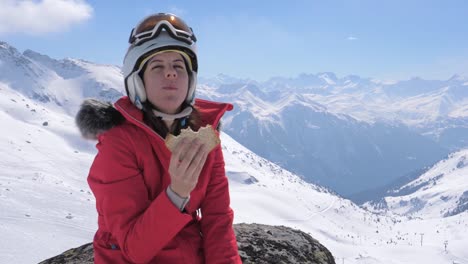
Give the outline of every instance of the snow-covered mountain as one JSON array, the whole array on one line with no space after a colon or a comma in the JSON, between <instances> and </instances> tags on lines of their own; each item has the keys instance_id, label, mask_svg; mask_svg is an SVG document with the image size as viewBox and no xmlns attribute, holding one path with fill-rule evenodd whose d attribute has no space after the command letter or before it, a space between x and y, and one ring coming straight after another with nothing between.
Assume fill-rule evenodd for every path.
<instances>
[{"instance_id":1,"label":"snow-covered mountain","mask_svg":"<svg viewBox=\"0 0 468 264\"><path fill-rule=\"evenodd\" d=\"M435 140L452 149L457 149L467 145L468 117L467 105L468 99L468 78L456 75L447 80L424 80L418 77L409 80L389 82L361 78L353 75L338 78L332 73L320 73L316 74L304 74L294 78L275 78L259 85L263 90L283 93L300 91L308 97L326 106L329 111L335 113L345 113L359 120L369 123L377 122L396 123L403 123L419 132L430 136ZM445 139L449 134L453 139L449 142ZM461 130L454 134L454 128Z\"/></svg>"},{"instance_id":2,"label":"snow-covered mountain","mask_svg":"<svg viewBox=\"0 0 468 264\"><path fill-rule=\"evenodd\" d=\"M450 154L448 158L439 162L419 177L412 181L398 188L388 191L388 196L378 201L366 203L364 206L370 210L378 212L391 212L397 214L415 217L426 218L433 218L453 216L459 214L468 210L468 148L458 152Z\"/></svg>"},{"instance_id":3,"label":"snow-covered mountain","mask_svg":"<svg viewBox=\"0 0 468 264\"><path fill-rule=\"evenodd\" d=\"M15 73L9 72L10 79L4 77L0 68L0 121L5 127L0 136L0 244L0 263L35 263L65 250L91 241L97 226L94 199L86 183L86 177L95 153L94 142L87 142L80 138L73 122L73 110L66 105L78 105L83 95L83 87L78 87L78 97L61 97L44 82L42 93L55 100L48 101L35 96L31 87L21 87L11 78ZM258 156L226 134L221 134L230 186L232 206L235 211L235 222L253 222L266 224L290 226L308 232L331 250L337 262L361 264L368 263L385 264L420 263L466 263L468 255L465 249L468 239L463 233L468 226L468 213L464 212L450 216L425 219L373 214L338 196L325 188L305 182L298 176ZM27 66L31 63L64 83L88 78L90 83L99 83L99 78L89 72L67 78L61 71L36 58L24 58ZM113 86L103 81L94 91L101 96L103 90L108 90ZM92 64L88 62L86 67L112 70L113 67ZM320 104L313 104L316 112L325 110ZM0 65L7 66L6 59L2 56ZM420 246L420 235L424 233L424 243ZM447 253L444 248L444 241L448 241ZM347 116L334 115L346 121ZM199 90L210 92L213 87ZM79 64L80 60L67 60ZM117 83L115 91L121 91ZM25 66L18 66L20 72ZM295 100L301 96L290 99Z\"/></svg>"},{"instance_id":4,"label":"snow-covered mountain","mask_svg":"<svg viewBox=\"0 0 468 264\"><path fill-rule=\"evenodd\" d=\"M445 81L415 79L390 83L369 79L365 79L352 75L338 78L334 73L302 74L295 78L274 78L262 83L222 76L213 80L201 80L207 84L201 86L200 95L211 99L234 101L236 108L224 128L238 141L259 154L301 175L307 180L329 186L341 194L346 195L388 184L404 175L432 164L452 151L468 146L468 79L456 75Z\"/></svg>"},{"instance_id":5,"label":"snow-covered mountain","mask_svg":"<svg viewBox=\"0 0 468 264\"><path fill-rule=\"evenodd\" d=\"M240 83L229 83L216 86L214 82L210 82L210 86L201 84L198 95L215 100L234 102L235 109L227 116L224 127L227 132L239 142L260 155L302 176L306 180L330 187L343 196L384 185L407 173L432 164L448 154L448 150L432 140L409 128L406 124L385 120L359 120L349 115L347 111L340 112L332 110L319 96L331 98L340 102L335 103L361 108L360 101L352 98L358 95L344 93L342 99L339 91L347 89L360 92L364 98L368 92L365 81L359 89L349 83L353 80L360 83L355 77L350 77L343 81L336 80L333 74L323 74L319 77L303 76L304 80L293 80L288 84L279 82L267 83L271 87L266 87L254 82ZM326 85L341 83L345 88L333 90L327 86L321 87L316 83L323 78ZM312 81L312 86L301 86L308 81Z\"/></svg>"},{"instance_id":6,"label":"snow-covered mountain","mask_svg":"<svg viewBox=\"0 0 468 264\"><path fill-rule=\"evenodd\" d=\"M391 109L386 112L371 110L373 105L385 106L395 98L382 91L390 89L375 81L352 76L339 79L332 73L321 73L316 75L305 74L293 79L275 78L263 83L238 79L224 75L209 79L200 78L198 95L205 98L233 102L236 110L226 116L225 129L236 140L258 154L300 175L305 179L331 188L343 195L349 195L357 192L382 186L407 173L432 164L448 154L449 150L421 135L423 133L428 135L433 132L410 129L395 118L376 118L391 112L394 117L400 110ZM3 41L0 46L0 81L5 83L31 97L48 103L51 108L74 115L82 98L95 97L112 102L123 93L122 76L118 66L100 65L74 59L56 60L29 50L21 53ZM430 123L434 132L451 129L449 134L462 134L464 122L462 117L452 117L443 123ZM452 142L454 137L447 137L443 132L440 141ZM360 113L366 113L367 119ZM464 110L458 110L462 115Z\"/></svg>"},{"instance_id":7,"label":"snow-covered mountain","mask_svg":"<svg viewBox=\"0 0 468 264\"><path fill-rule=\"evenodd\" d=\"M64 111L70 114L75 114L82 99L90 97L99 98L105 100L112 101L121 96L123 92L122 77L121 71L119 67L108 65L99 65L81 60L71 59L56 60L29 50L21 53L7 43L0 41L0 81L29 97L45 103L50 107L58 111Z\"/></svg>"}]
</instances>

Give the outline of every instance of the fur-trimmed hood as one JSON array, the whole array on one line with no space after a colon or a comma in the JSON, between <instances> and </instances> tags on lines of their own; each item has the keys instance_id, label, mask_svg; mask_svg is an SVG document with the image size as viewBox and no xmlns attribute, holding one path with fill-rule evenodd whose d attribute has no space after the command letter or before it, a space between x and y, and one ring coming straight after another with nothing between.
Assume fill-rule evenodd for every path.
<instances>
[{"instance_id":1,"label":"fur-trimmed hood","mask_svg":"<svg viewBox=\"0 0 468 264\"><path fill-rule=\"evenodd\" d=\"M75 122L82 136L87 139L96 139L99 134L108 130L117 125L121 124L126 120L120 112L116 110L112 104L108 102L102 102L98 100L94 99L86 99L81 105L80 109L77 114L75 118Z\"/></svg>"}]
</instances>

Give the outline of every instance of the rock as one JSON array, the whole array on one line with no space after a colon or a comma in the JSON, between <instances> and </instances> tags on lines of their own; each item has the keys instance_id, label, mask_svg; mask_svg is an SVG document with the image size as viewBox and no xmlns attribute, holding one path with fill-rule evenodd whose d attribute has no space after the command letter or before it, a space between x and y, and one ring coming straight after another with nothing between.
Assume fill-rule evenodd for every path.
<instances>
[{"instance_id":1,"label":"rock","mask_svg":"<svg viewBox=\"0 0 468 264\"><path fill-rule=\"evenodd\" d=\"M65 263L70 264L93 264L94 262L93 251L93 247L92 243L88 243L79 247L68 250L59 255L46 260L39 263L40 264L61 264Z\"/></svg>"},{"instance_id":2,"label":"rock","mask_svg":"<svg viewBox=\"0 0 468 264\"><path fill-rule=\"evenodd\" d=\"M238 243L239 253L244 264L281 263L300 263L329 264L335 264L334 258L327 248L322 245L316 240L309 235L299 230L292 229L284 226L272 226L257 224L236 224L234 227Z\"/></svg>"},{"instance_id":3,"label":"rock","mask_svg":"<svg viewBox=\"0 0 468 264\"><path fill-rule=\"evenodd\" d=\"M335 264L334 258L327 248L322 245L316 240L304 232L287 227L281 226L273 226L257 224L235 224L234 226L239 248L239 253L244 264L255 263L255 264L288 263ZM38 263L41 264L60 264L64 263L73 264L93 264L93 251L92 242L76 248L71 249L59 255Z\"/></svg>"}]
</instances>

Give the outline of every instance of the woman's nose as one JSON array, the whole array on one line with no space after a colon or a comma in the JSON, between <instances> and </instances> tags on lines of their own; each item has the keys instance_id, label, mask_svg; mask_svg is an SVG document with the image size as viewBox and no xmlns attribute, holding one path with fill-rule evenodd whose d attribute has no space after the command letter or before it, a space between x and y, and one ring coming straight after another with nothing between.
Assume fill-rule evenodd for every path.
<instances>
[{"instance_id":1,"label":"woman's nose","mask_svg":"<svg viewBox=\"0 0 468 264\"><path fill-rule=\"evenodd\" d=\"M175 69L171 67L168 67L165 74L166 78L171 79L173 79L177 77L177 73Z\"/></svg>"}]
</instances>

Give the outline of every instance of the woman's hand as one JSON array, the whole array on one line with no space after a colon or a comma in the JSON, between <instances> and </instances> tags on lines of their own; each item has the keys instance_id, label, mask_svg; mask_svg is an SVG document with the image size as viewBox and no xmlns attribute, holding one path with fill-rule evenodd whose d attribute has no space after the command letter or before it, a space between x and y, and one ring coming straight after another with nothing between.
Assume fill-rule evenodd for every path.
<instances>
[{"instance_id":1,"label":"woman's hand","mask_svg":"<svg viewBox=\"0 0 468 264\"><path fill-rule=\"evenodd\" d=\"M185 138L179 142L172 154L169 166L169 172L171 179L170 188L178 195L183 198L187 198L195 187L198 181L199 176L207 158L208 154L208 150L204 144L196 138L190 139Z\"/></svg>"}]
</instances>

